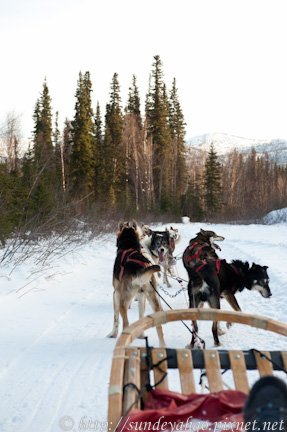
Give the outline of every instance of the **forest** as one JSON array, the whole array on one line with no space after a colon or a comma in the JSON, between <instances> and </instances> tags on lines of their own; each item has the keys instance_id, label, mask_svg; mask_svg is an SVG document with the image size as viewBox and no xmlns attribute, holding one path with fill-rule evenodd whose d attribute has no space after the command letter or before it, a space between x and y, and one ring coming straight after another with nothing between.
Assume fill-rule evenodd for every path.
<instances>
[{"instance_id":1,"label":"forest","mask_svg":"<svg viewBox=\"0 0 287 432\"><path fill-rule=\"evenodd\" d=\"M211 145L208 152L192 149L186 142L184 114L180 103L176 79L175 77L169 89L164 81L163 67L160 56L156 55L153 60L146 97L142 103L136 77L132 76L126 103L123 107L118 73L114 73L111 81L109 99L103 115L98 102L95 109L92 105L93 86L89 71L79 73L75 95L74 117L59 125L58 113L53 114L52 97L45 79L33 113L34 130L29 147L22 152L16 116L9 115L1 128L2 155L0 161L0 212L1 216L0 237L3 244L10 235L26 235L43 236L73 228L79 223L103 224L123 218L162 220L166 218L178 219L185 214L193 221L224 221L237 222L258 220L269 211L287 206L287 169L270 160L267 154L257 154L254 149L248 154L242 154L237 148L224 157L219 158L215 147Z\"/></svg>"}]
</instances>

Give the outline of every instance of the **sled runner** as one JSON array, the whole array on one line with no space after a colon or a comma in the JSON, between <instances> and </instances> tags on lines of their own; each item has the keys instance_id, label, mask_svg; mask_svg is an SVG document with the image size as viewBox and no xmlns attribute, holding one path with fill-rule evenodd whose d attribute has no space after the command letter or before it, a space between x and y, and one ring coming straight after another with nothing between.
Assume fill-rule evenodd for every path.
<instances>
[{"instance_id":1,"label":"sled runner","mask_svg":"<svg viewBox=\"0 0 287 432\"><path fill-rule=\"evenodd\" d=\"M166 413L168 418L178 420L181 415L183 420L187 420L187 415L198 416L198 406L205 406L206 410L201 411L214 420L214 406L221 406L221 414L231 418L240 411L250 388L249 371L258 370L259 376L272 375L274 371L287 371L287 351L260 351L253 349L247 351L216 349L183 349L140 347L133 347L129 345L147 329L169 322L184 320L223 321L242 324L287 336L287 325L268 318L243 313L209 309L187 309L157 312L134 323L125 329L118 339L114 350L110 376L108 418L109 426L111 431L118 427L120 431L133 430L125 422L125 418L142 419L142 413L146 412L148 421L157 420L155 413ZM178 369L181 387L181 394L168 391L168 369ZM209 394L195 394L198 390L195 385L199 382L194 378L197 370L202 370L206 376ZM222 371L232 370L235 391L224 390Z\"/></svg>"}]
</instances>

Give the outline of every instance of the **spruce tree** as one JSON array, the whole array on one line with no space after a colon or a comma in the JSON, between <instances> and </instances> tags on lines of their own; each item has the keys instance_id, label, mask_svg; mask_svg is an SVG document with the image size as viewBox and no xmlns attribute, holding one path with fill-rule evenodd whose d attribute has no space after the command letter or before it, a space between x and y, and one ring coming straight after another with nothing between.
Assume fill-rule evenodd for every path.
<instances>
[{"instance_id":1,"label":"spruce tree","mask_svg":"<svg viewBox=\"0 0 287 432\"><path fill-rule=\"evenodd\" d=\"M55 152L55 162L56 176L57 190L60 191L65 191L65 185L63 167L63 152L60 133L59 129L58 120L58 116L59 116L58 112L56 112L55 121L55 125L53 135L54 146Z\"/></svg>"},{"instance_id":2,"label":"spruce tree","mask_svg":"<svg viewBox=\"0 0 287 432\"><path fill-rule=\"evenodd\" d=\"M52 140L52 123L51 100L46 80L45 79L43 86L43 90L39 98L36 103L34 113L34 134L31 152L32 152L32 172L33 179L31 189L29 193L29 197L33 202L32 206L39 211L38 217L41 219L46 217L53 208L56 200L55 187L55 163L54 150Z\"/></svg>"},{"instance_id":3,"label":"spruce tree","mask_svg":"<svg viewBox=\"0 0 287 432\"><path fill-rule=\"evenodd\" d=\"M97 104L95 118L95 152L96 156L95 173L95 190L96 200L102 201L103 197L103 185L105 173L104 156L104 147L102 125L102 121L101 117L100 106L98 102Z\"/></svg>"},{"instance_id":4,"label":"spruce tree","mask_svg":"<svg viewBox=\"0 0 287 432\"><path fill-rule=\"evenodd\" d=\"M114 207L124 204L125 200L121 193L121 192L125 190L125 167L126 155L125 155L122 141L123 127L123 118L121 105L120 88L118 78L118 74L114 72L111 85L110 100L106 107L105 122L104 156L105 174L103 185L106 198L109 204Z\"/></svg>"},{"instance_id":5,"label":"spruce tree","mask_svg":"<svg viewBox=\"0 0 287 432\"><path fill-rule=\"evenodd\" d=\"M156 202L158 202L160 210L167 210L172 206L171 199L171 139L169 120L169 116L168 101L165 86L163 80L162 62L160 58L157 54L154 59L152 74L152 83L149 89L146 99L146 116L148 127L148 135L151 136L153 145L153 179Z\"/></svg>"},{"instance_id":6,"label":"spruce tree","mask_svg":"<svg viewBox=\"0 0 287 432\"><path fill-rule=\"evenodd\" d=\"M178 94L178 90L176 86L176 81L175 77L172 84L172 88L170 92L169 111L169 121L171 134L172 146L172 193L175 202L178 202L179 197L183 194L185 186L185 175L186 171L185 154L185 123L183 114L179 100Z\"/></svg>"},{"instance_id":7,"label":"spruce tree","mask_svg":"<svg viewBox=\"0 0 287 432\"><path fill-rule=\"evenodd\" d=\"M72 182L71 175L71 160L73 141L73 130L72 126L71 121L66 118L64 123L63 136L63 169L62 171L64 175L64 180L63 185L65 191L71 191L71 186Z\"/></svg>"},{"instance_id":8,"label":"spruce tree","mask_svg":"<svg viewBox=\"0 0 287 432\"><path fill-rule=\"evenodd\" d=\"M221 164L219 163L217 154L214 148L213 144L211 144L206 161L205 165L204 180L204 194L206 215L209 217L213 217L217 214L221 207L222 201L222 196L221 173Z\"/></svg>"},{"instance_id":9,"label":"spruce tree","mask_svg":"<svg viewBox=\"0 0 287 432\"><path fill-rule=\"evenodd\" d=\"M36 103L34 114L34 127L33 150L35 167L39 172L45 165L45 172L49 172L54 170L54 152L52 140L52 123L51 100L46 80L45 79L43 86L43 90L39 98Z\"/></svg>"},{"instance_id":10,"label":"spruce tree","mask_svg":"<svg viewBox=\"0 0 287 432\"><path fill-rule=\"evenodd\" d=\"M140 128L142 126L141 122L140 101L139 91L137 85L136 77L137 76L133 75L131 88L129 88L128 101L126 111L131 114L134 114L138 120Z\"/></svg>"},{"instance_id":11,"label":"spruce tree","mask_svg":"<svg viewBox=\"0 0 287 432\"><path fill-rule=\"evenodd\" d=\"M71 158L70 173L72 183L73 193L77 198L88 198L94 191L95 159L94 132L94 118L91 100L92 84L90 78L90 73L86 71L85 75L79 74L78 86L76 92L76 100L74 121L72 121L73 133L73 138Z\"/></svg>"}]
</instances>

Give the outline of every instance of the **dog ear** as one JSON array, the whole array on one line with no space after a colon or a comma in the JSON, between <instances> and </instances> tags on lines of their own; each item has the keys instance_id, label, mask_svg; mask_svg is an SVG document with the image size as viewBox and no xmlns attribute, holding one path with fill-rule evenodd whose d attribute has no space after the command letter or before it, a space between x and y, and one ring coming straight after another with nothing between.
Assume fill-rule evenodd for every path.
<instances>
[{"instance_id":1,"label":"dog ear","mask_svg":"<svg viewBox=\"0 0 287 432\"><path fill-rule=\"evenodd\" d=\"M118 224L118 231L120 231L121 232L125 225L126 224L122 221L121 220Z\"/></svg>"},{"instance_id":2,"label":"dog ear","mask_svg":"<svg viewBox=\"0 0 287 432\"><path fill-rule=\"evenodd\" d=\"M137 224L135 220L133 220L132 223L132 228L135 230L137 230Z\"/></svg>"},{"instance_id":3,"label":"dog ear","mask_svg":"<svg viewBox=\"0 0 287 432\"><path fill-rule=\"evenodd\" d=\"M267 266L263 266L263 267L266 271L269 267Z\"/></svg>"},{"instance_id":4,"label":"dog ear","mask_svg":"<svg viewBox=\"0 0 287 432\"><path fill-rule=\"evenodd\" d=\"M143 234L148 235L146 236L150 236L152 235L152 231L147 225L143 224L142 223L142 228Z\"/></svg>"}]
</instances>

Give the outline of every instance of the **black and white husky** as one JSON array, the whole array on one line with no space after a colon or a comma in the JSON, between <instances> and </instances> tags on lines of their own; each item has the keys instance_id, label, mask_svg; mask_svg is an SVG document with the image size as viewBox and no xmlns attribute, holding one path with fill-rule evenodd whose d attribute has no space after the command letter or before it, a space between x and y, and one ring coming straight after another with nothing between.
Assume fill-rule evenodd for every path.
<instances>
[{"instance_id":1,"label":"black and white husky","mask_svg":"<svg viewBox=\"0 0 287 432\"><path fill-rule=\"evenodd\" d=\"M191 308L201 307L206 301L211 308L220 309L220 297L224 297L235 311L242 311L235 297L236 293L241 291L245 288L251 291L258 291L264 298L268 298L272 295L269 286L269 277L267 271L268 266L263 266L253 263L251 267L248 262L243 262L239 260L235 260L228 264L225 260L216 260L212 261L208 261L192 269L189 269L189 282L188 286L189 306ZM212 328L215 345L219 345L218 332L218 327L216 322L214 322ZM194 321L194 327L197 331L197 325ZM194 343L194 336L191 342L192 347Z\"/></svg>"},{"instance_id":2,"label":"black and white husky","mask_svg":"<svg viewBox=\"0 0 287 432\"><path fill-rule=\"evenodd\" d=\"M156 231L152 230L146 225L142 225L142 229L143 237L141 243L147 250L150 254L154 263L158 264L162 267L163 271L163 282L169 287L171 286L168 279L168 272L171 276L173 273L173 266L175 262L173 257L173 253L175 249L175 245L179 238L178 230L172 227L171 226L169 230L167 227L165 231Z\"/></svg>"}]
</instances>

